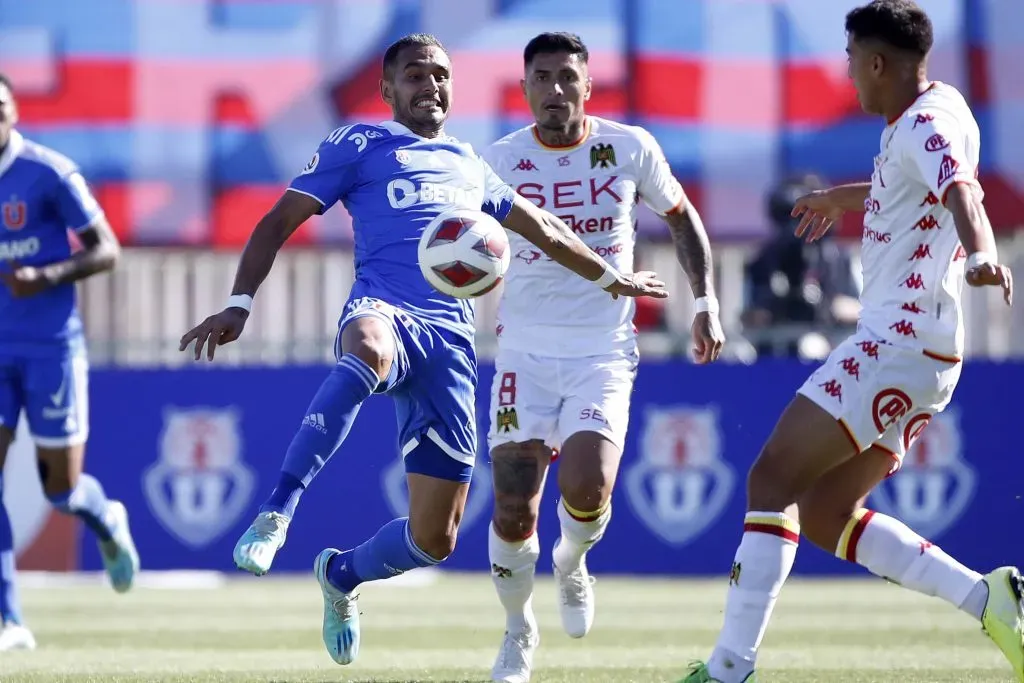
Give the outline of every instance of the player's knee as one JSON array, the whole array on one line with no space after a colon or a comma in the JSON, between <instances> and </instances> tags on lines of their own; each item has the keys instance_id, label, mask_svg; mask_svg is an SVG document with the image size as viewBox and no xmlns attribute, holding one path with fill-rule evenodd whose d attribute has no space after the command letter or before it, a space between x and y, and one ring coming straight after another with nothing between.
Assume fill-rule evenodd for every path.
<instances>
[{"instance_id":1,"label":"player's knee","mask_svg":"<svg viewBox=\"0 0 1024 683\"><path fill-rule=\"evenodd\" d=\"M386 378L391 366L394 350L394 343L391 331L382 320L372 316L366 316L353 321L346 326L342 334L342 350L344 354L350 354L357 357L377 373L378 377L382 379Z\"/></svg>"},{"instance_id":2,"label":"player's knee","mask_svg":"<svg viewBox=\"0 0 1024 683\"><path fill-rule=\"evenodd\" d=\"M494 514L492 520L496 534L504 540L510 542L517 542L525 540L532 535L536 527L538 515L536 510L532 509L529 500L505 496L496 496Z\"/></svg>"},{"instance_id":3,"label":"player's knee","mask_svg":"<svg viewBox=\"0 0 1024 683\"><path fill-rule=\"evenodd\" d=\"M785 455L779 446L770 441L765 446L749 472L747 482L748 507L752 510L765 511L781 511L797 502L799 495L794 482L785 465Z\"/></svg>"},{"instance_id":4,"label":"player's knee","mask_svg":"<svg viewBox=\"0 0 1024 683\"><path fill-rule=\"evenodd\" d=\"M574 509L585 512L600 510L611 493L611 478L597 468L593 471L578 472L569 477L560 477L560 488L562 497L566 503Z\"/></svg>"},{"instance_id":5,"label":"player's knee","mask_svg":"<svg viewBox=\"0 0 1024 683\"><path fill-rule=\"evenodd\" d=\"M438 562L443 561L453 553L457 543L457 528L438 529L428 529L418 533L414 532L413 539L419 549Z\"/></svg>"}]
</instances>

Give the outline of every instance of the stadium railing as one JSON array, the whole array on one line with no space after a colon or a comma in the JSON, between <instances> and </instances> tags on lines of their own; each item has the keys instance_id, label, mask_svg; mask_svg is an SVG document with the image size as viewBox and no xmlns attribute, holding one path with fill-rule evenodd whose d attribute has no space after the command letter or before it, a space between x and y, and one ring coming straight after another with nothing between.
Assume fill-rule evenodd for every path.
<instances>
[{"instance_id":1,"label":"stadium railing","mask_svg":"<svg viewBox=\"0 0 1024 683\"><path fill-rule=\"evenodd\" d=\"M127 248L115 273L87 280L81 287L81 303L94 364L141 367L173 367L188 362L187 354L178 352L178 340L186 330L222 306L233 281L238 255L234 252L139 248ZM253 315L242 340L220 351L221 363L228 365L277 365L322 363L331 361L336 322L352 283L352 253L342 249L299 249L282 251L255 301ZM994 287L981 291L968 291L965 300L968 357L1001 358L1024 356L1024 313L1019 306L1008 310ZM667 282L672 295L665 307L667 331L643 333L641 351L646 357L686 354L693 311L687 282L669 244L638 244L638 257L643 266L657 271ZM715 248L716 277L723 324L733 350L726 355L742 360L749 358L739 320L744 298L743 268L757 244L726 244ZM479 354L484 359L492 357L495 347L494 324L500 289L479 300L477 317ZM999 241L1000 258L1024 278L1024 232ZM771 333L782 339L795 332L782 326Z\"/></svg>"}]
</instances>

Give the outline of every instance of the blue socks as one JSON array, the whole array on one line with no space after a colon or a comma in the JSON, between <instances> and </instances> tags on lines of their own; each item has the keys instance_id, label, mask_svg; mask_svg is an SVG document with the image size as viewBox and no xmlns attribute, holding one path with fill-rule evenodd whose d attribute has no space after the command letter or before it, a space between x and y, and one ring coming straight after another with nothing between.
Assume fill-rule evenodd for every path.
<instances>
[{"instance_id":1,"label":"blue socks","mask_svg":"<svg viewBox=\"0 0 1024 683\"><path fill-rule=\"evenodd\" d=\"M107 507L109 502L99 481L90 475L81 473L74 489L65 493L46 496L52 505L61 512L79 517L101 541L111 541L112 532L106 520Z\"/></svg>"},{"instance_id":2,"label":"blue socks","mask_svg":"<svg viewBox=\"0 0 1024 683\"><path fill-rule=\"evenodd\" d=\"M12 531L9 518L2 500L3 483L2 472L0 472L0 624L5 623L21 624L21 612L15 579L15 556Z\"/></svg>"},{"instance_id":3,"label":"blue socks","mask_svg":"<svg viewBox=\"0 0 1024 683\"><path fill-rule=\"evenodd\" d=\"M354 549L342 553L331 558L326 569L327 581L335 587L347 593L352 592L360 583L388 578L398 575L415 568L438 565L440 561L433 558L418 547L412 539L407 518L399 518L387 523L370 539Z\"/></svg>"},{"instance_id":4,"label":"blue socks","mask_svg":"<svg viewBox=\"0 0 1024 683\"><path fill-rule=\"evenodd\" d=\"M260 508L260 512L275 511L293 517L301 494L347 436L363 401L369 397L379 384L377 374L363 361L354 355L345 354L323 383L311 402L306 415L285 456L279 481L270 496Z\"/></svg>"}]
</instances>

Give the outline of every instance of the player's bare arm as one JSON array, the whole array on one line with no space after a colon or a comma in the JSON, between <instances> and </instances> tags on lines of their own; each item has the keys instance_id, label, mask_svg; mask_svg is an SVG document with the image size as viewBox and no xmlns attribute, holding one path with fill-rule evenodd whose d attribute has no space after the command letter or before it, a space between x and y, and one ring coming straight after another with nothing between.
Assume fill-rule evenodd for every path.
<instances>
[{"instance_id":1,"label":"player's bare arm","mask_svg":"<svg viewBox=\"0 0 1024 683\"><path fill-rule=\"evenodd\" d=\"M516 195L511 211L502 223L504 227L521 235L558 263L588 280L596 282L614 296L650 296L656 298L664 298L668 296L664 283L656 279L656 273L644 271L629 275L620 274L578 238L563 221L536 206L522 196Z\"/></svg>"},{"instance_id":2,"label":"player's bare arm","mask_svg":"<svg viewBox=\"0 0 1024 683\"><path fill-rule=\"evenodd\" d=\"M713 263L710 242L701 219L695 207L687 201L683 209L666 215L664 219L669 228L675 248L678 261L689 279L694 299L714 300ZM724 343L724 336L716 310L710 309L696 313L692 327L695 360L700 363L709 363L718 358Z\"/></svg>"},{"instance_id":3,"label":"player's bare arm","mask_svg":"<svg viewBox=\"0 0 1024 683\"><path fill-rule=\"evenodd\" d=\"M950 187L946 196L946 207L952 214L959 238L968 256L966 276L967 283L972 286L998 286L1003 289L1004 299L1008 305L1012 305L1013 284L1012 273L1008 266L998 264L996 260L996 246L994 236L980 194L975 186L968 183L956 183Z\"/></svg>"},{"instance_id":4,"label":"player's bare arm","mask_svg":"<svg viewBox=\"0 0 1024 683\"><path fill-rule=\"evenodd\" d=\"M232 296L244 297L250 301L271 270L277 254L292 234L307 220L321 209L320 203L312 197L298 192L286 191L271 210L257 223L242 253L232 289ZM249 314L248 308L229 304L223 311L209 317L184 335L180 341L179 351L184 351L191 342L195 340L194 359L200 360L204 345L207 346L207 359L213 361L216 347L235 341L241 334Z\"/></svg>"},{"instance_id":5,"label":"player's bare arm","mask_svg":"<svg viewBox=\"0 0 1024 683\"><path fill-rule=\"evenodd\" d=\"M83 249L65 260L38 267L24 266L14 261L10 262L8 271L0 272L0 276L14 297L23 297L32 296L55 286L75 282L93 275L113 269L120 255L120 245L105 217L100 217L87 227L78 233Z\"/></svg>"},{"instance_id":6,"label":"player's bare arm","mask_svg":"<svg viewBox=\"0 0 1024 683\"><path fill-rule=\"evenodd\" d=\"M795 231L796 237L805 237L809 243L820 239L845 212L863 211L871 190L870 182L839 185L825 190L815 191L798 199L794 205L792 215L801 218Z\"/></svg>"}]
</instances>

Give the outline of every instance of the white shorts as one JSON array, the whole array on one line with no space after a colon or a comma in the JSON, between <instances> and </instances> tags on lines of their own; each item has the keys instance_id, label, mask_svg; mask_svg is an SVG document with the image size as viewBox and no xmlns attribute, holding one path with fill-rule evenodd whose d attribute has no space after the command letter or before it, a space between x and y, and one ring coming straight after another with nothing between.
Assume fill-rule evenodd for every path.
<instances>
[{"instance_id":1,"label":"white shorts","mask_svg":"<svg viewBox=\"0 0 1024 683\"><path fill-rule=\"evenodd\" d=\"M584 431L598 432L622 450L627 430L631 395L639 357L635 350L581 358L557 358L509 350L499 350L491 398L491 424L487 440L491 448L507 443L518 443L536 439L542 440L551 448L558 448L573 434Z\"/></svg>"},{"instance_id":2,"label":"white shorts","mask_svg":"<svg viewBox=\"0 0 1024 683\"><path fill-rule=\"evenodd\" d=\"M837 419L859 453L873 445L889 452L894 459L893 472L899 469L906 453L934 415L945 409L951 399L962 370L962 363L936 359L921 351L895 346L880 340L868 331L861 329L833 350L823 365L815 371L798 391Z\"/></svg>"}]
</instances>

